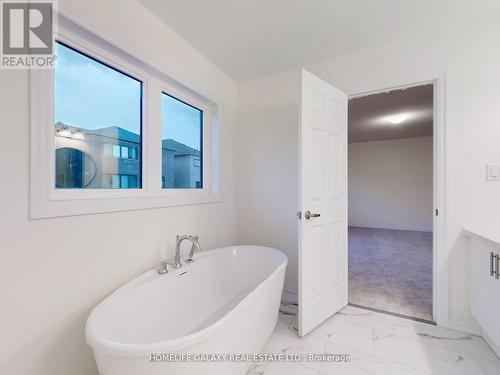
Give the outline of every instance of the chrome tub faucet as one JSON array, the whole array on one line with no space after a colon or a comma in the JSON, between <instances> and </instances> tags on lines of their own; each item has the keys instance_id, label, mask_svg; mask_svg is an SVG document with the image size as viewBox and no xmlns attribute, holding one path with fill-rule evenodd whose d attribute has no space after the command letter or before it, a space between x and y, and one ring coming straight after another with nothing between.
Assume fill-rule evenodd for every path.
<instances>
[{"instance_id":1,"label":"chrome tub faucet","mask_svg":"<svg viewBox=\"0 0 500 375\"><path fill-rule=\"evenodd\" d=\"M180 236L178 235L176 240L175 253L175 261L174 268L178 268L182 267L181 258L181 245L184 240L189 240L193 243L188 257L186 260L186 263L192 263L195 250L201 251L201 247L199 243L199 236L184 235Z\"/></svg>"}]
</instances>

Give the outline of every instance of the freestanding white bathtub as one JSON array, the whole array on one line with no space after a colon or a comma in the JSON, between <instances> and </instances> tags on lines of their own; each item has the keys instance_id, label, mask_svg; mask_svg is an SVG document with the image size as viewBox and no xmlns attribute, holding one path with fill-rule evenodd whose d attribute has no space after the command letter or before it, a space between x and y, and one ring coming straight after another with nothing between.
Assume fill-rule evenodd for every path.
<instances>
[{"instance_id":1,"label":"freestanding white bathtub","mask_svg":"<svg viewBox=\"0 0 500 375\"><path fill-rule=\"evenodd\" d=\"M98 305L89 316L86 328L87 343L91 346L101 375L227 375L245 374L251 363L243 361L208 361L214 358L208 355L227 354L258 354L276 325L287 263L287 258L282 252L270 248L254 246L237 246L202 252L196 256L193 263L184 265L179 269L170 269L168 274L160 275L154 270L147 272L123 286ZM208 362L198 362L205 358Z\"/></svg>"}]
</instances>

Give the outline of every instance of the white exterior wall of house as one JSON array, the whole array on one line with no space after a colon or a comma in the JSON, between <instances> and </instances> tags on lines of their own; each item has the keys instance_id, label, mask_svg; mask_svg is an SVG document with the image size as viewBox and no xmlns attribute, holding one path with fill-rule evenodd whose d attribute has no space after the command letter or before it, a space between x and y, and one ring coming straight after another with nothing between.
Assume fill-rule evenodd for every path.
<instances>
[{"instance_id":1,"label":"white exterior wall of house","mask_svg":"<svg viewBox=\"0 0 500 375\"><path fill-rule=\"evenodd\" d=\"M115 134L102 135L98 132L75 127L68 127L73 131L78 131L83 135L83 139L76 139L71 137L55 136L55 149L68 148L82 151L88 155L88 161L92 160L95 165L95 176L86 187L89 189L103 188L108 189L113 188L113 176L132 176L137 183L128 187L134 188L139 187L140 178L141 171L140 164L142 160L142 152L140 142L133 139L120 138L119 131L124 129L116 128ZM113 145L124 146L129 150L134 148L135 152L134 157L120 157L113 154ZM56 134L68 125L60 123L56 125ZM64 169L68 166L60 166ZM141 139L138 135L136 139ZM57 173L57 163L56 165L56 175Z\"/></svg>"},{"instance_id":2,"label":"white exterior wall of house","mask_svg":"<svg viewBox=\"0 0 500 375\"><path fill-rule=\"evenodd\" d=\"M174 163L175 167L174 172L174 176L175 186L185 188L191 187L196 187L196 182L200 180L200 167L194 166L194 159L199 160L199 157L191 154L187 154L183 155L174 155Z\"/></svg>"}]
</instances>

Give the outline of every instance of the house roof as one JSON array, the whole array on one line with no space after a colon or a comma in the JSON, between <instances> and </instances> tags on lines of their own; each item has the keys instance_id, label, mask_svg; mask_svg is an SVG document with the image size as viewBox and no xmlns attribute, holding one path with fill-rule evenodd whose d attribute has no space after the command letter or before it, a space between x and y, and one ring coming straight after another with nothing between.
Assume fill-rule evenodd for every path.
<instances>
[{"instance_id":1,"label":"house roof","mask_svg":"<svg viewBox=\"0 0 500 375\"><path fill-rule=\"evenodd\" d=\"M88 132L108 137L122 140L131 142L140 143L141 139L140 135L117 126L111 126L109 127L101 128L92 130Z\"/></svg>"},{"instance_id":2,"label":"house roof","mask_svg":"<svg viewBox=\"0 0 500 375\"><path fill-rule=\"evenodd\" d=\"M88 129L60 122L56 122L56 128L63 128L67 127L71 129L80 131L83 133L87 133L121 140L136 143L140 143L141 139L140 135L117 126L112 126L95 129Z\"/></svg>"},{"instance_id":3,"label":"house roof","mask_svg":"<svg viewBox=\"0 0 500 375\"><path fill-rule=\"evenodd\" d=\"M188 155L194 155L198 156L200 155L200 151L190 147L182 143L176 141L172 139L165 139L163 140L162 141L162 148L167 149L174 151L178 154L181 155L181 154Z\"/></svg>"},{"instance_id":4,"label":"house roof","mask_svg":"<svg viewBox=\"0 0 500 375\"><path fill-rule=\"evenodd\" d=\"M90 130L58 122L55 126L59 128L67 127L78 130L84 133L89 133L102 136L135 143L140 143L141 139L140 135L137 134L117 126L113 126ZM200 156L200 151L172 139L164 139L162 142L162 148L174 151L178 155L189 155Z\"/></svg>"}]
</instances>

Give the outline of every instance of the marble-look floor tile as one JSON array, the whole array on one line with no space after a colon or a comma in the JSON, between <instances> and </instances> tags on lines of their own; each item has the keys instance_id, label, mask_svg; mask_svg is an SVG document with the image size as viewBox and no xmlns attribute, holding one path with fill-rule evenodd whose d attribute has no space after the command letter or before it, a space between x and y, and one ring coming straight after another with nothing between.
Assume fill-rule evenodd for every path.
<instances>
[{"instance_id":1,"label":"marble-look floor tile","mask_svg":"<svg viewBox=\"0 0 500 375\"><path fill-rule=\"evenodd\" d=\"M471 335L420 322L357 308L351 306L347 306L329 320L336 320L358 325L377 330L384 333L402 337L409 339L422 341L422 343L448 349L452 349L461 353L493 361L499 360L482 338L475 335Z\"/></svg>"},{"instance_id":2,"label":"marble-look floor tile","mask_svg":"<svg viewBox=\"0 0 500 375\"><path fill-rule=\"evenodd\" d=\"M247 373L247 375L263 375L265 372L267 364L263 363L254 363L250 368Z\"/></svg>"},{"instance_id":3,"label":"marble-look floor tile","mask_svg":"<svg viewBox=\"0 0 500 375\"><path fill-rule=\"evenodd\" d=\"M361 350L369 353L373 352L373 338L372 329L362 326L345 322L338 319L329 319L311 332L310 335L335 343L340 344Z\"/></svg>"},{"instance_id":4,"label":"marble-look floor tile","mask_svg":"<svg viewBox=\"0 0 500 375\"><path fill-rule=\"evenodd\" d=\"M420 323L420 324L414 326L415 334L419 341L430 345L453 350L469 355L488 360L496 361L498 359L492 350L486 343L482 337L463 333L443 328Z\"/></svg>"},{"instance_id":5,"label":"marble-look floor tile","mask_svg":"<svg viewBox=\"0 0 500 375\"><path fill-rule=\"evenodd\" d=\"M345 363L327 362L275 363L259 363L254 365L248 373L252 375L294 374L349 375L353 374L392 375L500 375L500 361L480 337L466 334L406 319L348 306L301 339L295 330L290 327L293 317L281 314L277 325L263 351L267 353L312 354L330 353L351 355L351 361Z\"/></svg>"},{"instance_id":6,"label":"marble-look floor tile","mask_svg":"<svg viewBox=\"0 0 500 375\"><path fill-rule=\"evenodd\" d=\"M478 361L480 366L483 370L486 375L499 375L500 373L500 361L491 361L480 359Z\"/></svg>"},{"instance_id":7,"label":"marble-look floor tile","mask_svg":"<svg viewBox=\"0 0 500 375\"><path fill-rule=\"evenodd\" d=\"M263 348L262 353L272 353L295 354L305 355L310 354L314 354L318 353L321 354L325 351L326 340L312 335L308 335L304 338L300 338L295 331L291 328L280 326L278 325L270 338ZM319 362L300 362L298 365L306 367L315 370L319 370Z\"/></svg>"},{"instance_id":8,"label":"marble-look floor tile","mask_svg":"<svg viewBox=\"0 0 500 375\"><path fill-rule=\"evenodd\" d=\"M366 375L429 375L430 373L413 368L382 358L336 343L327 343L326 349L325 353L336 354L350 354L350 361L345 363L329 362L322 363L320 367L320 375L349 375L353 374Z\"/></svg>"},{"instance_id":9,"label":"marble-look floor tile","mask_svg":"<svg viewBox=\"0 0 500 375\"><path fill-rule=\"evenodd\" d=\"M423 371L443 375L447 374L460 375L482 374L483 372L477 360L470 356L463 354L465 353L424 344L420 341L416 340L411 340L397 336L391 336L375 341L373 354L380 357L388 359L397 363Z\"/></svg>"},{"instance_id":10,"label":"marble-look floor tile","mask_svg":"<svg viewBox=\"0 0 500 375\"><path fill-rule=\"evenodd\" d=\"M265 366L261 367L256 370L251 369L246 375L319 375L318 371L302 366L298 364L287 362L272 362Z\"/></svg>"}]
</instances>

